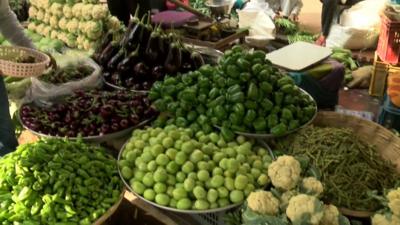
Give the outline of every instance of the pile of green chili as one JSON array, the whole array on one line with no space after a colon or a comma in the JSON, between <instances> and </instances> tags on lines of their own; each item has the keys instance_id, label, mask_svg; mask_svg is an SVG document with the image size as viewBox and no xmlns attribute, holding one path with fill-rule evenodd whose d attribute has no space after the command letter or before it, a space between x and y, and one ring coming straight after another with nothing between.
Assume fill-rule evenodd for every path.
<instances>
[{"instance_id":1,"label":"pile of green chili","mask_svg":"<svg viewBox=\"0 0 400 225\"><path fill-rule=\"evenodd\" d=\"M279 140L276 147L282 151L286 150L290 154L298 156L306 156L311 159L311 163L319 169L322 174L322 180L325 188L324 193L324 201L333 203L338 206L356 210L366 210L370 211L375 210L379 207L379 202L371 197L369 192L375 190L382 194L384 189L394 187L396 182L400 177L396 172L393 164L383 159L374 146L366 144L358 138L354 132L348 129L340 128L331 128L309 127L296 134L284 139Z\"/></svg>"},{"instance_id":2,"label":"pile of green chili","mask_svg":"<svg viewBox=\"0 0 400 225\"><path fill-rule=\"evenodd\" d=\"M82 143L63 140L42 140L32 144L21 145L15 152L11 153L0 159L0 224L7 225L15 224L34 225L90 225L107 211L120 197L122 186L118 173L116 162L103 148Z\"/></svg>"}]
</instances>

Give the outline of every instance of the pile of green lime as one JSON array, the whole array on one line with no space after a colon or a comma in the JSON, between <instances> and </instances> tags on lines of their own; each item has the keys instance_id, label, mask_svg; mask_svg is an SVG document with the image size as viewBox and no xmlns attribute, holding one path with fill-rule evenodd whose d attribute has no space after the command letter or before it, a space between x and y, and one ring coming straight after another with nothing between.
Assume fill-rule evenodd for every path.
<instances>
[{"instance_id":1,"label":"pile of green lime","mask_svg":"<svg viewBox=\"0 0 400 225\"><path fill-rule=\"evenodd\" d=\"M269 181L266 171L272 160L266 149L256 146L252 140L247 140L244 136L239 136L232 142L225 142L221 135L216 133L205 134L201 131L196 133L190 130L171 125L164 128L149 128L145 130L135 130L132 137L123 150L119 163L119 167L123 178L130 186L132 190L146 199L163 206L184 210L203 210L219 208L243 202L247 195L257 189L265 187Z\"/></svg>"}]
</instances>

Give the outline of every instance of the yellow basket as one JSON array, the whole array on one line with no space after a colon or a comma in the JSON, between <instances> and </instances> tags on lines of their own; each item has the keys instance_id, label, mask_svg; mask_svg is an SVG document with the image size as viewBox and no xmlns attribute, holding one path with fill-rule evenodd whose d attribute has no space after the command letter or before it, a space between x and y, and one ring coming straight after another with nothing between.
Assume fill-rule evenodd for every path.
<instances>
[{"instance_id":1,"label":"yellow basket","mask_svg":"<svg viewBox=\"0 0 400 225\"><path fill-rule=\"evenodd\" d=\"M49 65L51 60L49 56L43 53L36 50L22 47L8 46L0 46L0 74L15 77L34 77L42 75L43 73ZM36 63L18 63L11 61L19 57L24 57L29 56L35 58Z\"/></svg>"}]
</instances>

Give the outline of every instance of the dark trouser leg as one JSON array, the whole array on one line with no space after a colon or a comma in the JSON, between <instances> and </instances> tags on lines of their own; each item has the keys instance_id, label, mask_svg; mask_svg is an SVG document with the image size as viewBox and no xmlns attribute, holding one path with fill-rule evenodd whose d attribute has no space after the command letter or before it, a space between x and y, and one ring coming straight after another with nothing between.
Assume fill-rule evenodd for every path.
<instances>
[{"instance_id":1,"label":"dark trouser leg","mask_svg":"<svg viewBox=\"0 0 400 225\"><path fill-rule=\"evenodd\" d=\"M4 155L12 151L14 151L18 144L15 134L14 126L11 119L9 111L9 104L7 95L7 91L2 76L0 76L0 156Z\"/></svg>"}]
</instances>

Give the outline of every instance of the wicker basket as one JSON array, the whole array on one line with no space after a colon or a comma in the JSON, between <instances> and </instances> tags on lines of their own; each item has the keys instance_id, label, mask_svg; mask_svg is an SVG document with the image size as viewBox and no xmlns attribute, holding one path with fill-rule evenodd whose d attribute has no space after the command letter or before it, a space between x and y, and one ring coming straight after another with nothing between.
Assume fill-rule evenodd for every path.
<instances>
[{"instance_id":1,"label":"wicker basket","mask_svg":"<svg viewBox=\"0 0 400 225\"><path fill-rule=\"evenodd\" d=\"M353 116L341 114L333 112L319 112L313 124L320 127L327 127L348 128L352 129L357 136L363 141L370 144L375 145L377 150L383 158L389 160L395 164L397 172L400 172L400 138L390 131L382 126L374 122ZM344 215L362 218L370 217L374 212L350 210L350 209L341 208L340 210Z\"/></svg>"},{"instance_id":2,"label":"wicker basket","mask_svg":"<svg viewBox=\"0 0 400 225\"><path fill-rule=\"evenodd\" d=\"M33 49L26 48L22 47L8 46L0 46L0 74L15 77L33 77L42 75L42 74L50 64L50 57L45 54L40 52ZM35 58L36 63L17 63L12 61L12 60L23 56L30 56Z\"/></svg>"}]
</instances>

